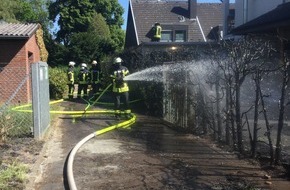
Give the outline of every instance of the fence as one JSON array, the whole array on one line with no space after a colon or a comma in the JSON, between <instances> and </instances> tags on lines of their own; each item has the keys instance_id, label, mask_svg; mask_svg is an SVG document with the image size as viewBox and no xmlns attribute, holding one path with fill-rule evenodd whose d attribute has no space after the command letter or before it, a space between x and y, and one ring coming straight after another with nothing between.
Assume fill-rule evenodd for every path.
<instances>
[{"instance_id":1,"label":"fence","mask_svg":"<svg viewBox=\"0 0 290 190\"><path fill-rule=\"evenodd\" d=\"M26 69L23 67L4 67L0 69L0 85L1 89L0 92L1 102L0 113L1 111L0 120L1 118L0 124L1 134L0 132L1 140L4 141L8 138L30 136L32 135L32 128L33 124L32 117L32 112L17 112L13 110L14 107L23 105L24 104L31 103L32 98L31 89L31 71L26 72ZM31 109L31 106L27 108Z\"/></svg>"},{"instance_id":2,"label":"fence","mask_svg":"<svg viewBox=\"0 0 290 190\"><path fill-rule=\"evenodd\" d=\"M6 66L1 68L0 69L0 134L0 141L5 141L11 138L31 137L35 137L35 130L34 125L36 124L34 120L36 118L40 118L36 114L42 113L38 111L35 112L36 108L32 108L38 103L33 104L33 99L33 89L38 91L41 92L37 87L34 83L38 81L36 78L41 75L45 77L44 73L40 74L36 71L39 69L34 69L34 74L32 74L32 67L27 68L25 67L16 67ZM48 113L48 119L44 120L46 125L49 120L49 111ZM41 63L31 64L38 67ZM33 82L32 80L32 75L35 75ZM44 102L41 106L45 106ZM37 94L35 90L34 95ZM41 91L46 92L49 94L47 91ZM43 114L46 112L42 112ZM48 82L47 87L48 89Z\"/></svg>"}]
</instances>

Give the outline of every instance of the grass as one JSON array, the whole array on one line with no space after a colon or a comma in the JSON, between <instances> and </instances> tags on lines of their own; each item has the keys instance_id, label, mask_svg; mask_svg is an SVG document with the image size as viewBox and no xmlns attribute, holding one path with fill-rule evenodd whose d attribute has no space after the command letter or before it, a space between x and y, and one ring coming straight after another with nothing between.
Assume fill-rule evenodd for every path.
<instances>
[{"instance_id":1,"label":"grass","mask_svg":"<svg viewBox=\"0 0 290 190\"><path fill-rule=\"evenodd\" d=\"M23 189L24 187L24 181L25 181L27 177L27 173L29 170L27 166L18 162L19 161L13 161L10 163L5 163L3 162L0 167L0 189L3 190L14 190Z\"/></svg>"},{"instance_id":2,"label":"grass","mask_svg":"<svg viewBox=\"0 0 290 190\"><path fill-rule=\"evenodd\" d=\"M21 112L13 111L8 109L0 113L0 141L4 142L8 140L8 138L21 137L26 137L30 135L31 135L31 129L33 125L32 118L32 114L30 113Z\"/></svg>"}]
</instances>

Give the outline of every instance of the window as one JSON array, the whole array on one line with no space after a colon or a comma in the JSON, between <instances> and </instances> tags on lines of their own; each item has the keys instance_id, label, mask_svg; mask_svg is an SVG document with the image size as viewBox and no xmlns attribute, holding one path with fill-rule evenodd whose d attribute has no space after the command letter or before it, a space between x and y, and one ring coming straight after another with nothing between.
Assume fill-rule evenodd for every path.
<instances>
[{"instance_id":1,"label":"window","mask_svg":"<svg viewBox=\"0 0 290 190\"><path fill-rule=\"evenodd\" d=\"M172 31L170 30L162 30L161 38L160 42L172 42L172 36L173 38L172 34Z\"/></svg>"},{"instance_id":2,"label":"window","mask_svg":"<svg viewBox=\"0 0 290 190\"><path fill-rule=\"evenodd\" d=\"M175 33L175 40L173 41L178 42L185 42L186 36L186 31L184 30L176 30Z\"/></svg>"},{"instance_id":3,"label":"window","mask_svg":"<svg viewBox=\"0 0 290 190\"><path fill-rule=\"evenodd\" d=\"M188 26L182 25L162 25L162 29L160 42L186 42L187 40L187 34Z\"/></svg>"}]
</instances>

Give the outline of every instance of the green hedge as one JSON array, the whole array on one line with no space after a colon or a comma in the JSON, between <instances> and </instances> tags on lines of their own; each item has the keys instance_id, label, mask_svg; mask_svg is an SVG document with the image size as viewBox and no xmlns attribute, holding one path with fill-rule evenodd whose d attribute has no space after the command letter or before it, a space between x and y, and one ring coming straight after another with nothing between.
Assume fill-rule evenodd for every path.
<instances>
[{"instance_id":1,"label":"green hedge","mask_svg":"<svg viewBox=\"0 0 290 190\"><path fill-rule=\"evenodd\" d=\"M67 85L67 79L66 68L64 67L57 67L51 68L50 66L49 71L49 83L50 99L61 99L63 98L65 93L67 93L68 88Z\"/></svg>"}]
</instances>

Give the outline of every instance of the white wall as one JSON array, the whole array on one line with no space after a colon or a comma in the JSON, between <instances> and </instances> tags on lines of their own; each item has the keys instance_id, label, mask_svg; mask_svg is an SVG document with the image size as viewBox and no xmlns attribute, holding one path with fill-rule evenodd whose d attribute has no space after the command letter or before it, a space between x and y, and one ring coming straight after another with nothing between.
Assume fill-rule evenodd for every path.
<instances>
[{"instance_id":1,"label":"white wall","mask_svg":"<svg viewBox=\"0 0 290 190\"><path fill-rule=\"evenodd\" d=\"M256 18L272 10L278 6L278 5L283 3L283 0L236 0L235 3L235 27L245 23L245 21L247 22ZM247 11L244 11L244 2L248 2ZM245 17L244 12L247 12L247 14Z\"/></svg>"}]
</instances>

